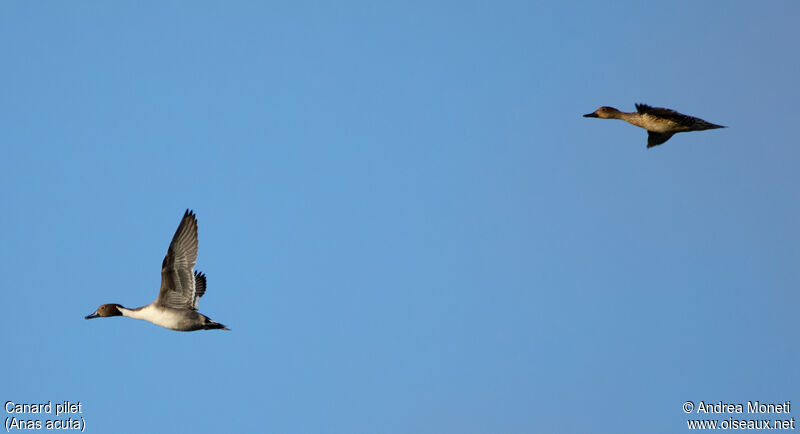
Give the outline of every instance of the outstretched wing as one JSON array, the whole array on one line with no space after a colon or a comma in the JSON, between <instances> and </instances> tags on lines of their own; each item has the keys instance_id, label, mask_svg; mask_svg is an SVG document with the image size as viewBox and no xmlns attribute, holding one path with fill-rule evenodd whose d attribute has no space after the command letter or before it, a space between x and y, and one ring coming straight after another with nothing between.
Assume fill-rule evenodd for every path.
<instances>
[{"instance_id":1,"label":"outstretched wing","mask_svg":"<svg viewBox=\"0 0 800 434\"><path fill-rule=\"evenodd\" d=\"M671 120L677 125L680 131L698 131L721 128L725 128L725 126L717 125L699 118L683 114L673 110L665 108L652 107L644 104L636 104L637 113L652 115L659 118Z\"/></svg>"},{"instance_id":2,"label":"outstretched wing","mask_svg":"<svg viewBox=\"0 0 800 434\"><path fill-rule=\"evenodd\" d=\"M662 144L671 138L674 133L659 133L651 131L648 131L648 140L647 149Z\"/></svg>"},{"instance_id":3,"label":"outstretched wing","mask_svg":"<svg viewBox=\"0 0 800 434\"><path fill-rule=\"evenodd\" d=\"M172 308L197 310L196 298L198 298L197 291L196 277L193 268L196 263L198 248L198 229L196 217L191 210L187 210L174 235L162 264L162 278L160 291L156 303ZM202 291L200 295L205 292L205 276L199 279L202 280Z\"/></svg>"},{"instance_id":4,"label":"outstretched wing","mask_svg":"<svg viewBox=\"0 0 800 434\"><path fill-rule=\"evenodd\" d=\"M199 298L203 296L205 292L206 288L206 276L204 273L197 271L194 272L195 278L195 297L193 301L193 310L197 310L199 301Z\"/></svg>"},{"instance_id":5,"label":"outstretched wing","mask_svg":"<svg viewBox=\"0 0 800 434\"><path fill-rule=\"evenodd\" d=\"M643 104L635 104L637 111L641 114L649 114L658 117L672 120L677 123L682 124L693 119L691 116L684 115L676 111L670 109L657 107L653 107Z\"/></svg>"}]
</instances>

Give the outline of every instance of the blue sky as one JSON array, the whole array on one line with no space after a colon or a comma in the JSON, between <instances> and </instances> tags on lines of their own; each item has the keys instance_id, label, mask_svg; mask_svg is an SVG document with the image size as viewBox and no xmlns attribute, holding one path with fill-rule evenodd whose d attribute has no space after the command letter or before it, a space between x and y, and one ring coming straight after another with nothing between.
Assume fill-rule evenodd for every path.
<instances>
[{"instance_id":1,"label":"blue sky","mask_svg":"<svg viewBox=\"0 0 800 434\"><path fill-rule=\"evenodd\" d=\"M4 2L0 8L2 47L0 264L3 402L81 401L88 432L446 433L625 432L675 433L687 430L682 402L800 401L798 291L800 251L796 122L800 6L795 2L658 3L616 2L192 2ZM208 273L208 289L199 310L233 330L179 333L130 319L82 319L103 302L139 307L157 296L161 259L186 207L196 210L200 230L198 269ZM637 102L672 108L723 125L728 129L677 135L660 147L646 150L646 132L621 122L581 118L603 104L630 111Z\"/></svg>"}]
</instances>

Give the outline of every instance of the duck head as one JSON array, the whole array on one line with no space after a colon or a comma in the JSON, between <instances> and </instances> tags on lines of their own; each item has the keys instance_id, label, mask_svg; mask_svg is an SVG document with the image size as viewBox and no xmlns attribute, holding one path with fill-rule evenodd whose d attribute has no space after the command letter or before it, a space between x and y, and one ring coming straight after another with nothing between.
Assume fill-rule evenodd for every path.
<instances>
[{"instance_id":1,"label":"duck head","mask_svg":"<svg viewBox=\"0 0 800 434\"><path fill-rule=\"evenodd\" d=\"M86 316L85 319L90 319L98 317L122 316L122 312L118 309L123 306L117 304L103 304L97 308L95 312L91 314Z\"/></svg>"},{"instance_id":2,"label":"duck head","mask_svg":"<svg viewBox=\"0 0 800 434\"><path fill-rule=\"evenodd\" d=\"M583 117L591 117L607 119L610 118L618 118L621 112L615 108L606 106L603 106L598 108L595 112L583 115Z\"/></svg>"}]
</instances>

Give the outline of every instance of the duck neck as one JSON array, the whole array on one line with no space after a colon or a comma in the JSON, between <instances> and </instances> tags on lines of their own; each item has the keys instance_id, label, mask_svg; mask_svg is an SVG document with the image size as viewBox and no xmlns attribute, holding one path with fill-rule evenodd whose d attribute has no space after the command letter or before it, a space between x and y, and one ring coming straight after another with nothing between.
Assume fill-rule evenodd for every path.
<instances>
[{"instance_id":1,"label":"duck neck","mask_svg":"<svg viewBox=\"0 0 800 434\"><path fill-rule=\"evenodd\" d=\"M644 129L644 121L641 114L637 112L619 112L617 118L636 126L643 127Z\"/></svg>"},{"instance_id":2,"label":"duck neck","mask_svg":"<svg viewBox=\"0 0 800 434\"><path fill-rule=\"evenodd\" d=\"M121 312L123 316L132 318L137 319L144 319L145 314L144 309L145 308L130 309L122 307L118 307L119 311Z\"/></svg>"}]
</instances>

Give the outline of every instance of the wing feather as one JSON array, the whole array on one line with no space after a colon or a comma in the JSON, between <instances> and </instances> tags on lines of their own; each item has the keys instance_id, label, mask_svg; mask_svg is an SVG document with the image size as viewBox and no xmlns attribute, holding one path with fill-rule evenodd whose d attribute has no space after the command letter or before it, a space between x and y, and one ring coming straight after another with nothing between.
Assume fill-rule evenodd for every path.
<instances>
[{"instance_id":1,"label":"wing feather","mask_svg":"<svg viewBox=\"0 0 800 434\"><path fill-rule=\"evenodd\" d=\"M652 107L645 104L636 104L637 111L641 114L648 114L657 117L673 121L678 126L679 131L697 131L720 128L725 128L724 126L718 125L693 116L686 115L670 109L658 107Z\"/></svg>"},{"instance_id":2,"label":"wing feather","mask_svg":"<svg viewBox=\"0 0 800 434\"><path fill-rule=\"evenodd\" d=\"M193 269L196 263L198 248L198 227L195 213L187 209L174 235L162 264L162 279L160 291L156 302L166 307L196 310L197 306L196 300L197 296L197 280ZM202 281L202 292L205 292L205 278L203 274Z\"/></svg>"},{"instance_id":3,"label":"wing feather","mask_svg":"<svg viewBox=\"0 0 800 434\"><path fill-rule=\"evenodd\" d=\"M674 133L661 133L650 131L648 131L648 141L647 148L649 148L660 145L670 139Z\"/></svg>"}]
</instances>

